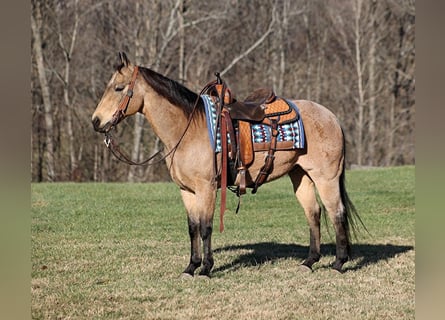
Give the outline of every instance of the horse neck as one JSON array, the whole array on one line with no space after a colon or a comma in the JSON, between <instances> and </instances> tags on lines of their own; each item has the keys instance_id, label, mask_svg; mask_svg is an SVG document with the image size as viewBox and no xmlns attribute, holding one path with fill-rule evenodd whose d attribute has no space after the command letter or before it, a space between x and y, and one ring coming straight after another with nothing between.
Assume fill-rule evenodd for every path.
<instances>
[{"instance_id":1,"label":"horse neck","mask_svg":"<svg viewBox=\"0 0 445 320\"><path fill-rule=\"evenodd\" d=\"M187 132L198 130L197 124L194 120L192 125L188 127L189 120L188 117L181 107L173 104L165 98L156 93L149 85L144 96L144 104L142 110L142 112L151 125L153 130L169 151L170 150L175 147L187 130ZM200 136L198 135L186 135L189 136Z\"/></svg>"}]
</instances>

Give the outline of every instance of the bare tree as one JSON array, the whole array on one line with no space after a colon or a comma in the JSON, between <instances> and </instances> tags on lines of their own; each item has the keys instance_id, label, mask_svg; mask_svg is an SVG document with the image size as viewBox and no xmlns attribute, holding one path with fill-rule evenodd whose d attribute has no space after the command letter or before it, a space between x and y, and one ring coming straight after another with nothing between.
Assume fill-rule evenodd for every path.
<instances>
[{"instance_id":1,"label":"bare tree","mask_svg":"<svg viewBox=\"0 0 445 320\"><path fill-rule=\"evenodd\" d=\"M36 61L40 86L44 107L45 131L46 153L47 175L47 181L54 181L56 178L54 152L54 145L53 141L54 133L53 118L50 89L46 73L47 71L45 66L42 48L43 44L42 43L41 34L43 27L43 20L39 1L32 1L31 27L33 36L33 45L34 57Z\"/></svg>"},{"instance_id":2,"label":"bare tree","mask_svg":"<svg viewBox=\"0 0 445 320\"><path fill-rule=\"evenodd\" d=\"M395 37L392 40L396 42L395 51L395 58L391 67L391 87L390 104L386 137L388 149L386 153L385 164L390 165L396 161L396 152L401 157L405 150L397 152L396 147L397 137L412 137L413 129L410 125L410 121L412 116L412 110L408 107L414 104L413 98L414 88L414 31L414 1L409 1L405 2L393 1L390 4L397 32ZM397 135L405 126L409 128L405 134ZM399 147L406 144L399 144Z\"/></svg>"},{"instance_id":3,"label":"bare tree","mask_svg":"<svg viewBox=\"0 0 445 320\"><path fill-rule=\"evenodd\" d=\"M70 88L71 80L71 64L79 27L80 19L78 8L78 0L74 0L72 4L73 6L72 11L65 8L63 9L55 0L55 19L57 28L58 42L64 59L65 65L61 73L54 71L63 86L63 98L66 116L66 128L69 145L70 173L71 180L75 180L78 179L78 162L77 153L75 147L75 136L73 126L73 103L71 97L71 86ZM74 20L71 28L67 27L65 23L62 26L62 20L66 23L67 17L67 13L72 13L72 17ZM81 157L81 153L79 149L78 157Z\"/></svg>"},{"instance_id":4,"label":"bare tree","mask_svg":"<svg viewBox=\"0 0 445 320\"><path fill-rule=\"evenodd\" d=\"M377 26L377 1L371 1L370 5L370 9L369 28L370 32L369 41L368 60L369 88L368 93L369 99L368 108L369 106L368 135L369 139L368 144L369 165L375 165L376 161L375 157L376 141L376 137L377 133L376 128L376 72L377 48L377 33L378 31Z\"/></svg>"},{"instance_id":5,"label":"bare tree","mask_svg":"<svg viewBox=\"0 0 445 320\"><path fill-rule=\"evenodd\" d=\"M275 12L272 12L272 15L271 20L265 32L250 46L243 52L233 58L233 60L220 72L221 76L225 75L230 69L234 67L234 65L244 58L262 43L273 30L273 29L275 22L276 17L275 16Z\"/></svg>"},{"instance_id":6,"label":"bare tree","mask_svg":"<svg viewBox=\"0 0 445 320\"><path fill-rule=\"evenodd\" d=\"M142 61L144 54L144 47L143 43L144 41L143 34L151 30L144 30L146 25L140 15L136 15L137 21L135 30L135 34L133 36L135 43L134 42L135 50L135 63L139 65ZM141 146L142 133L143 131L144 117L139 113L135 115L133 137L133 141L132 148L131 157L133 161L139 161ZM136 176L138 175L139 167L135 166L130 166L128 172L128 181L133 182L137 181ZM140 3L135 1L135 11L136 13L144 11Z\"/></svg>"},{"instance_id":7,"label":"bare tree","mask_svg":"<svg viewBox=\"0 0 445 320\"><path fill-rule=\"evenodd\" d=\"M361 30L360 23L362 16L362 12L363 0L355 0L353 5L354 17L354 32L355 66L356 73L357 79L357 109L358 113L357 130L356 138L357 156L357 163L359 166L363 164L364 151L363 138L364 124L365 92L363 86L363 68L361 56L362 56L361 47Z\"/></svg>"}]
</instances>

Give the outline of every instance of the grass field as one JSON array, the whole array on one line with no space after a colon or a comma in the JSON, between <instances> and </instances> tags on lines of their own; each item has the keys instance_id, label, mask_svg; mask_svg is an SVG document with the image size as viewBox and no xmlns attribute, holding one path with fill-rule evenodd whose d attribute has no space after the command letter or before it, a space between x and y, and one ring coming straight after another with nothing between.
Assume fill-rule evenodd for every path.
<instances>
[{"instance_id":1,"label":"grass field","mask_svg":"<svg viewBox=\"0 0 445 320\"><path fill-rule=\"evenodd\" d=\"M334 233L330 225L322 224L322 258L311 273L300 272L298 266L307 255L309 234L304 215L292 193L288 177L262 186L256 195L243 196L240 213L235 214L236 196L229 196L224 233L218 233L218 214L215 219L213 242L215 264L211 279L184 279L179 276L189 261L189 243L185 213L177 187L171 183L141 184L112 183L106 184L78 184L72 183L32 184L32 234L32 319L316 319L415 319L415 251L414 166L347 171L348 191L370 233L364 232L353 244L354 259L345 265L347 273L337 274L328 268L335 256Z\"/></svg>"}]
</instances>

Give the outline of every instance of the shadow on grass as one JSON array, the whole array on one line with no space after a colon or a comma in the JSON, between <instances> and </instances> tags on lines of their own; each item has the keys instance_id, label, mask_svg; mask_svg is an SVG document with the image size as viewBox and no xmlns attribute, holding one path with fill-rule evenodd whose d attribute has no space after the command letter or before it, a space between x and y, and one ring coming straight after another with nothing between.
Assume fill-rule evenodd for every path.
<instances>
[{"instance_id":1,"label":"shadow on grass","mask_svg":"<svg viewBox=\"0 0 445 320\"><path fill-rule=\"evenodd\" d=\"M214 269L213 272L233 271L242 267L259 266L268 263L273 263L279 260L288 259L301 260L301 262L308 256L308 247L294 244L287 244L272 242L262 242L258 243L237 245L232 245L215 249L213 253L218 254L233 251L249 251L241 253L236 259L229 263ZM385 244L352 244L352 257L354 264L350 266L345 265L344 271L357 270L380 261L387 260L392 258L399 254L407 252L414 249L414 246L409 246ZM321 245L321 252L322 256L335 256L336 249L334 244Z\"/></svg>"}]
</instances>

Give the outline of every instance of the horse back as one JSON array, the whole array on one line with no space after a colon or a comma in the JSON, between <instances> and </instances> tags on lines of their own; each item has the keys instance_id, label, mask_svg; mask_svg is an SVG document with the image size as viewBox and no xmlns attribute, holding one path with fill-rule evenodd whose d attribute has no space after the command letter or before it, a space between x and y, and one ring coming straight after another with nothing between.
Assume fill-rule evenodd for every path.
<instances>
[{"instance_id":1,"label":"horse back","mask_svg":"<svg viewBox=\"0 0 445 320\"><path fill-rule=\"evenodd\" d=\"M305 139L306 143L304 152L298 158L297 162L305 171L310 170L324 171L328 176L330 172L336 175L339 168L341 168L344 160L344 141L343 132L338 119L331 110L324 106L315 102L307 100L294 100L293 102L298 106L305 130Z\"/></svg>"}]
</instances>

